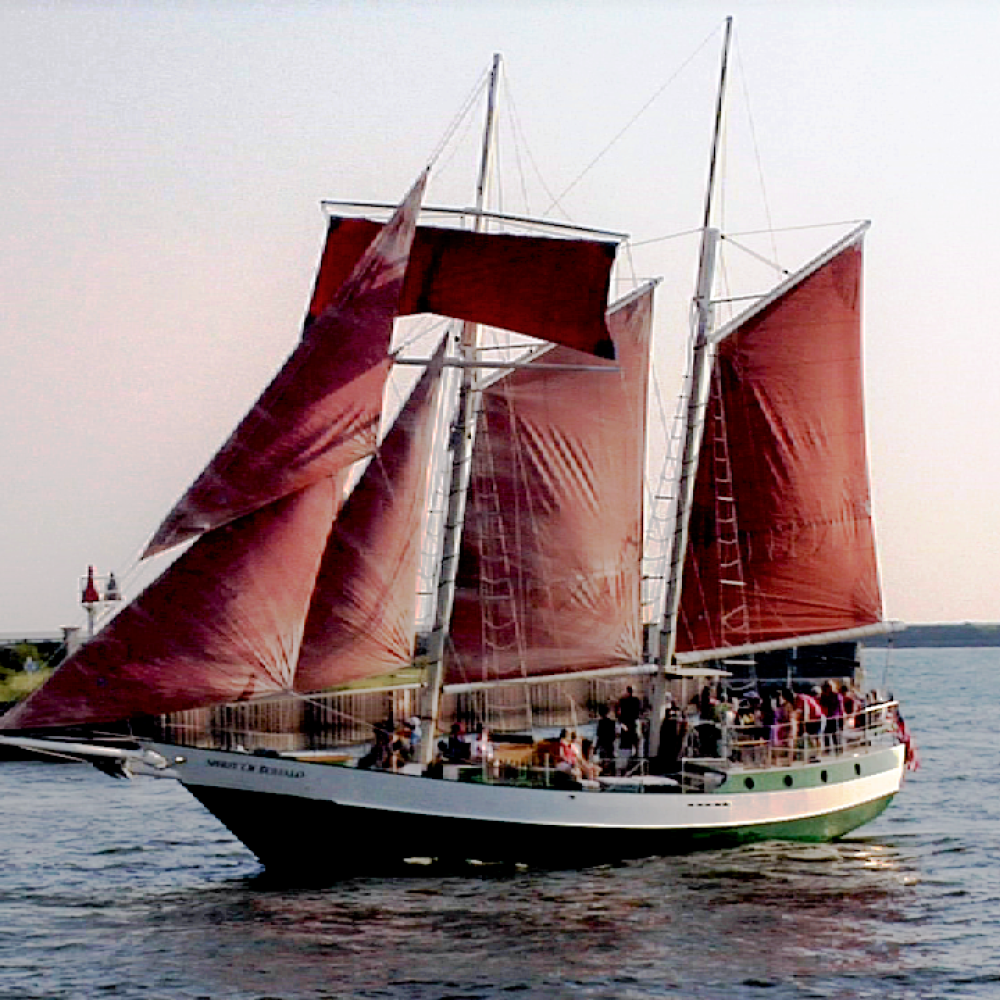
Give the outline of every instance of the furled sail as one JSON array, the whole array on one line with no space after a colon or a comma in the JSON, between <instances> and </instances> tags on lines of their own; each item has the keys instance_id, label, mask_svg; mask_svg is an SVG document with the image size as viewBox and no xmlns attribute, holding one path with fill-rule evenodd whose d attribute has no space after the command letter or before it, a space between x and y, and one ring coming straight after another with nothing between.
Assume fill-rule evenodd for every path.
<instances>
[{"instance_id":1,"label":"furled sail","mask_svg":"<svg viewBox=\"0 0 1000 1000\"><path fill-rule=\"evenodd\" d=\"M652 295L651 285L614 307L607 315L619 370L610 372L554 370L531 366L511 372L485 389L477 435L451 634L453 650L447 665L447 682L457 683L556 673L640 662L642 654L640 615L640 571L643 524L642 506ZM592 359L565 348L555 348L538 359L543 364L593 365Z\"/></svg>"},{"instance_id":2,"label":"furled sail","mask_svg":"<svg viewBox=\"0 0 1000 1000\"><path fill-rule=\"evenodd\" d=\"M316 691L365 677L381 675L411 665L413 655L418 576L432 462L431 458L445 344L444 340L344 506L331 533L315 585L294 684L296 691Z\"/></svg>"},{"instance_id":3,"label":"furled sail","mask_svg":"<svg viewBox=\"0 0 1000 1000\"><path fill-rule=\"evenodd\" d=\"M861 334L862 249L856 241L790 287L719 342L699 459L684 569L677 639L677 652L717 650L802 637L871 625L882 618L868 479L864 416Z\"/></svg>"},{"instance_id":4,"label":"furled sail","mask_svg":"<svg viewBox=\"0 0 1000 1000\"><path fill-rule=\"evenodd\" d=\"M143 555L150 556L255 510L272 501L344 470L374 449L378 432L383 390L390 370L389 345L427 173L420 177L385 228L370 231L371 237L356 257L289 359L212 461L164 520Z\"/></svg>"},{"instance_id":5,"label":"furled sail","mask_svg":"<svg viewBox=\"0 0 1000 1000\"><path fill-rule=\"evenodd\" d=\"M610 242L505 234L491 234L420 226L415 235L399 306L399 315L429 312L514 331L607 358L610 344L604 318L611 269L617 247ZM370 220L333 217L331 221L306 325L318 318L381 227Z\"/></svg>"}]
</instances>

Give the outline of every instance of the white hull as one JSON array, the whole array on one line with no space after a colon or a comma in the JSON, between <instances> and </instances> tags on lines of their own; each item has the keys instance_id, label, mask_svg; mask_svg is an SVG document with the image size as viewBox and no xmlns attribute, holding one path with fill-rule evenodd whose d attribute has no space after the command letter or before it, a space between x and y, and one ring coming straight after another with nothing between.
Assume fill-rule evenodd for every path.
<instances>
[{"instance_id":1,"label":"white hull","mask_svg":"<svg viewBox=\"0 0 1000 1000\"><path fill-rule=\"evenodd\" d=\"M268 866L321 865L352 868L413 857L571 863L673 853L698 847L765 839L830 840L846 833L880 814L900 788L904 764L903 746L876 748L780 769L732 771L723 786L711 792L641 793L536 788L453 780L440 780L281 758L154 744L153 748L170 762L170 771Z\"/></svg>"}]
</instances>

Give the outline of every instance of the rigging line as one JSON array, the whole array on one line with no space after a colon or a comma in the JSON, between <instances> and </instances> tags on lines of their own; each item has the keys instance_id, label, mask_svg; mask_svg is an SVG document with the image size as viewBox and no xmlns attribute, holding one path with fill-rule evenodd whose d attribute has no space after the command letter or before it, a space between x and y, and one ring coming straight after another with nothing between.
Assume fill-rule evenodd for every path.
<instances>
[{"instance_id":1,"label":"rigging line","mask_svg":"<svg viewBox=\"0 0 1000 1000\"><path fill-rule=\"evenodd\" d=\"M545 194L549 198L550 212L552 208L558 209L559 213L568 221L572 221L569 215L562 206L558 197L553 193L535 159L523 128L514 97L508 81L507 92L507 100L511 108L510 118L516 135L520 136L526 156Z\"/></svg>"},{"instance_id":2,"label":"rigging line","mask_svg":"<svg viewBox=\"0 0 1000 1000\"><path fill-rule=\"evenodd\" d=\"M392 356L399 355L410 348L418 341L435 334L442 328L446 328L453 320L447 317L441 317L418 324L419 328L412 333L392 349Z\"/></svg>"},{"instance_id":3,"label":"rigging line","mask_svg":"<svg viewBox=\"0 0 1000 1000\"><path fill-rule=\"evenodd\" d=\"M721 239L740 250L756 260L775 270L781 275L785 277L789 276L792 272L778 263L776 249L772 239L772 251L774 254L774 258L770 259L728 236L722 235Z\"/></svg>"},{"instance_id":4,"label":"rigging line","mask_svg":"<svg viewBox=\"0 0 1000 1000\"><path fill-rule=\"evenodd\" d=\"M543 213L546 214L561 201L631 128L688 67L708 44L717 34L720 29L716 27L694 51L645 103L580 172Z\"/></svg>"},{"instance_id":5,"label":"rigging line","mask_svg":"<svg viewBox=\"0 0 1000 1000\"><path fill-rule=\"evenodd\" d=\"M683 237L702 233L702 226L662 236L639 241L630 241L630 245L634 248L643 247L654 244L668 241Z\"/></svg>"},{"instance_id":6,"label":"rigging line","mask_svg":"<svg viewBox=\"0 0 1000 1000\"><path fill-rule=\"evenodd\" d=\"M650 520L649 528L652 529L653 525L662 523L665 519L665 515L659 514L660 501L659 497L662 485L668 480L668 470L672 462L676 462L676 457L673 453L673 438L672 433L673 421L668 423L660 387L659 375L654 367L652 374L653 396L657 407L660 425L665 431L667 446L664 452L657 483L654 489L651 481L646 484L645 491ZM649 540L658 542L661 540L654 536Z\"/></svg>"},{"instance_id":7,"label":"rigging line","mask_svg":"<svg viewBox=\"0 0 1000 1000\"><path fill-rule=\"evenodd\" d=\"M627 262L619 265L619 270L624 270L628 273L623 276L616 275L616 284L627 282L634 288L638 288L641 283L637 273L637 270L632 252L632 245L627 241L623 246L624 256Z\"/></svg>"},{"instance_id":8,"label":"rigging line","mask_svg":"<svg viewBox=\"0 0 1000 1000\"><path fill-rule=\"evenodd\" d=\"M505 119L509 121L509 127L514 155L517 176L520 183L522 201L526 215L531 215L530 200L527 187L527 177L521 155L521 143L519 139L519 131L520 123L517 118L516 109L512 95L512 90L505 63L501 68L505 91L507 95L507 103L510 109Z\"/></svg>"},{"instance_id":9,"label":"rigging line","mask_svg":"<svg viewBox=\"0 0 1000 1000\"><path fill-rule=\"evenodd\" d=\"M804 231L829 228L855 228L860 225L867 223L867 219L846 220L784 227L772 229L763 229L744 231L728 234L728 238L758 235L766 235L770 233L782 233Z\"/></svg>"},{"instance_id":10,"label":"rigging line","mask_svg":"<svg viewBox=\"0 0 1000 1000\"><path fill-rule=\"evenodd\" d=\"M367 719L334 709L333 707L318 700L313 696L285 688L282 694L299 701L307 703L330 715L342 718L359 725L376 729L385 729L380 724L371 722ZM343 694L365 694L365 689L357 689Z\"/></svg>"},{"instance_id":11,"label":"rigging line","mask_svg":"<svg viewBox=\"0 0 1000 1000\"><path fill-rule=\"evenodd\" d=\"M778 260L778 253L771 211L765 182L762 162L753 113L751 107L746 73L742 59L738 36L736 37L735 53L740 72L740 77L750 133L758 175L764 211L770 236L773 259Z\"/></svg>"},{"instance_id":12,"label":"rigging line","mask_svg":"<svg viewBox=\"0 0 1000 1000\"><path fill-rule=\"evenodd\" d=\"M475 128L475 124L470 113L464 120L463 124L461 140L454 140L449 153L447 157L440 160L436 168L436 175L439 176L443 175L458 155L462 147L462 143Z\"/></svg>"},{"instance_id":13,"label":"rigging line","mask_svg":"<svg viewBox=\"0 0 1000 1000\"><path fill-rule=\"evenodd\" d=\"M463 121L469 116L471 109L482 93L490 76L490 70L485 70L480 75L461 107L447 127L444 134L432 153L428 161L429 166L434 164L451 141Z\"/></svg>"}]
</instances>

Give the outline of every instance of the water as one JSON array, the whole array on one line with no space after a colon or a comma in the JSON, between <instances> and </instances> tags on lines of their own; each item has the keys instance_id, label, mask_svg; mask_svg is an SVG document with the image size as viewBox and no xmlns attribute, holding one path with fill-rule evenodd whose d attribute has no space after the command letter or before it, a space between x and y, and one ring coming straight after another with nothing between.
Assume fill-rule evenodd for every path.
<instances>
[{"instance_id":1,"label":"water","mask_svg":"<svg viewBox=\"0 0 1000 1000\"><path fill-rule=\"evenodd\" d=\"M1000 673L1000 649L981 650L902 650L893 654L889 688L902 699L923 765L882 818L838 845L766 845L573 872L508 872L354 880L326 886L295 886L271 881L247 852L179 787L169 781L114 781L86 766L0 764L0 999L89 1000L98 997L156 1000L311 1000L315 998L597 998L991 998L1000 997L1000 953L993 944L1000 919L1000 761L992 682ZM883 652L869 659L869 677L881 677Z\"/></svg>"}]
</instances>

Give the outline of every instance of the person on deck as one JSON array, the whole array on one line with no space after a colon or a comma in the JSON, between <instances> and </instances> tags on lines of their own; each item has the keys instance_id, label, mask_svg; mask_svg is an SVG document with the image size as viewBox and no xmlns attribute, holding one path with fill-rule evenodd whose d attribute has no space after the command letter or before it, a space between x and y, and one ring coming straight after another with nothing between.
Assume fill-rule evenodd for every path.
<instances>
[{"instance_id":1,"label":"person on deck","mask_svg":"<svg viewBox=\"0 0 1000 1000\"><path fill-rule=\"evenodd\" d=\"M795 694L794 703L795 713L803 732L803 748L807 750L814 749L818 751L821 747L821 738L825 717L821 704L815 695L803 692ZM814 693L821 694L820 689L816 688Z\"/></svg>"},{"instance_id":2,"label":"person on deck","mask_svg":"<svg viewBox=\"0 0 1000 1000\"><path fill-rule=\"evenodd\" d=\"M793 750L798 736L798 722L795 710L794 699L790 691L784 689L778 695L774 713L774 721L771 732L773 746L782 748L775 753L778 759L790 760L793 754Z\"/></svg>"},{"instance_id":3,"label":"person on deck","mask_svg":"<svg viewBox=\"0 0 1000 1000\"><path fill-rule=\"evenodd\" d=\"M618 702L618 720L621 726L619 745L622 750L628 750L632 756L639 752L639 738L638 721L642 711L641 701L634 695L632 686L626 686L626 692Z\"/></svg>"},{"instance_id":4,"label":"person on deck","mask_svg":"<svg viewBox=\"0 0 1000 1000\"><path fill-rule=\"evenodd\" d=\"M560 733L556 753L556 772L566 780L579 781L580 773L578 754L578 749L567 730L563 729Z\"/></svg>"},{"instance_id":5,"label":"person on deck","mask_svg":"<svg viewBox=\"0 0 1000 1000\"><path fill-rule=\"evenodd\" d=\"M581 741L579 761L579 768L582 779L594 781L601 775L601 769L600 764L594 757L594 744L590 739L585 738Z\"/></svg>"},{"instance_id":6,"label":"person on deck","mask_svg":"<svg viewBox=\"0 0 1000 1000\"><path fill-rule=\"evenodd\" d=\"M659 751L656 763L656 773L663 774L671 774L677 771L682 750L687 730L687 723L678 706L674 704L672 697L667 694L664 717L660 730Z\"/></svg>"},{"instance_id":7,"label":"person on deck","mask_svg":"<svg viewBox=\"0 0 1000 1000\"><path fill-rule=\"evenodd\" d=\"M824 729L824 749L838 750L842 744L842 733L844 717L844 704L842 694L834 688L831 682L828 680L823 683L819 700L820 705L826 717Z\"/></svg>"},{"instance_id":8,"label":"person on deck","mask_svg":"<svg viewBox=\"0 0 1000 1000\"><path fill-rule=\"evenodd\" d=\"M843 736L845 741L849 741L855 736L860 737L864 724L864 702L852 688L849 684L845 683L841 687L841 695L843 704L844 726Z\"/></svg>"},{"instance_id":9,"label":"person on deck","mask_svg":"<svg viewBox=\"0 0 1000 1000\"><path fill-rule=\"evenodd\" d=\"M599 719L596 726L596 752L601 765L602 772L613 774L617 734L617 725L614 719L610 717L608 705L600 705L599 710Z\"/></svg>"},{"instance_id":10,"label":"person on deck","mask_svg":"<svg viewBox=\"0 0 1000 1000\"><path fill-rule=\"evenodd\" d=\"M469 761L471 753L471 745L464 740L464 730L461 723L453 723L444 754L445 759L453 763L463 763Z\"/></svg>"}]
</instances>

